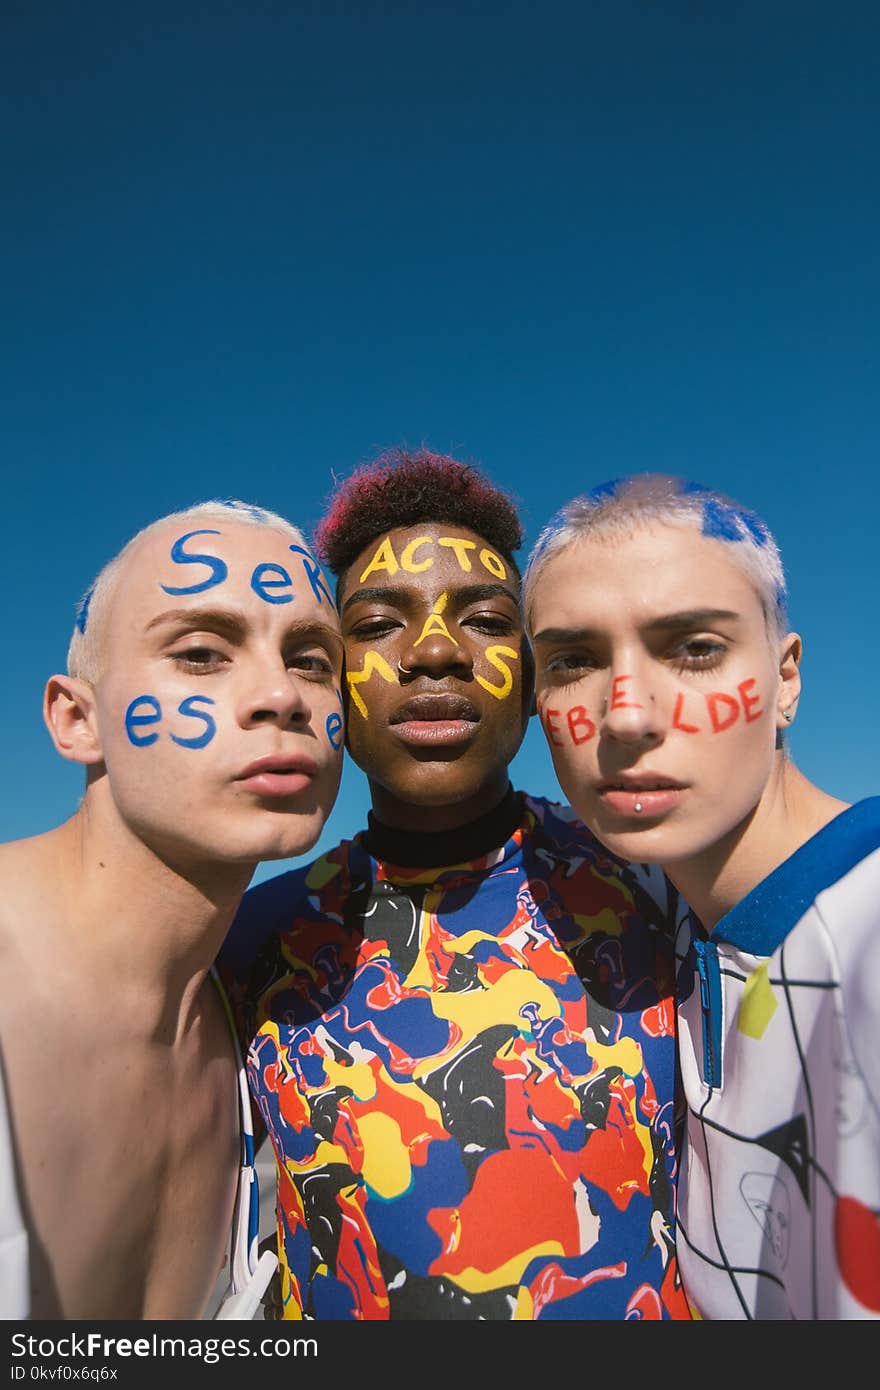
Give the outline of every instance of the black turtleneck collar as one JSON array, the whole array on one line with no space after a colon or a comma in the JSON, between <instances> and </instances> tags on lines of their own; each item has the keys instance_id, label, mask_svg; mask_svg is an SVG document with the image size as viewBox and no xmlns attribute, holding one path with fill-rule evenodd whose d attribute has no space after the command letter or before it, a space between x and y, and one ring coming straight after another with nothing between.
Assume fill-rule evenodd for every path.
<instances>
[{"instance_id":1,"label":"black turtleneck collar","mask_svg":"<svg viewBox=\"0 0 880 1390\"><path fill-rule=\"evenodd\" d=\"M401 867L430 869L461 863L481 857L493 849L499 849L510 839L520 822L523 810L521 795L509 784L504 799L489 812L453 831L413 832L388 827L377 820L372 811L368 812L368 827L363 840L364 846L373 857Z\"/></svg>"}]
</instances>

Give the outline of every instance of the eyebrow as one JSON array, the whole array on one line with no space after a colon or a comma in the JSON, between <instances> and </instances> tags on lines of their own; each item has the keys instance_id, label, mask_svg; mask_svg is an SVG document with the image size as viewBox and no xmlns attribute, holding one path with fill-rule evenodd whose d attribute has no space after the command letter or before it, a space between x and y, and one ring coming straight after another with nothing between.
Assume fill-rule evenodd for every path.
<instances>
[{"instance_id":1,"label":"eyebrow","mask_svg":"<svg viewBox=\"0 0 880 1390\"><path fill-rule=\"evenodd\" d=\"M735 621L741 619L741 614L735 611L715 608L703 608L659 616L642 625L644 630L651 632L664 631L686 631L705 626L714 621ZM567 628L559 627L548 627L535 634L532 640L536 643L541 642L570 642L595 640L603 635L599 630L588 627Z\"/></svg>"},{"instance_id":2,"label":"eyebrow","mask_svg":"<svg viewBox=\"0 0 880 1390\"><path fill-rule=\"evenodd\" d=\"M208 630L224 635L233 640L241 640L248 630L249 623L241 614L233 610L214 607L186 608L167 609L151 619L143 631L148 632L160 627L179 625L181 629L189 631ZM342 636L334 629L323 623L307 619L301 620L293 619L287 627L285 636L288 640L292 637L311 638L330 643L342 650Z\"/></svg>"},{"instance_id":3,"label":"eyebrow","mask_svg":"<svg viewBox=\"0 0 880 1390\"><path fill-rule=\"evenodd\" d=\"M355 602L378 602L401 608L409 606L420 591L414 586L376 586L359 588L346 599L342 606L341 612L345 612ZM499 597L503 597L518 605L518 596L511 588L500 584L477 584L450 589L450 599L455 606L464 606L473 602L484 601Z\"/></svg>"}]
</instances>

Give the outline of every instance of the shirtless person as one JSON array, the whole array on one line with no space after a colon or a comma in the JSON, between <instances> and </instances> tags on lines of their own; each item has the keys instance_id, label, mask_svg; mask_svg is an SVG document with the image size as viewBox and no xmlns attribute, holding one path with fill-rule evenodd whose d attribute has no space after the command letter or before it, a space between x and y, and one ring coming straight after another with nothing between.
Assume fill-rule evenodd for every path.
<instances>
[{"instance_id":1,"label":"shirtless person","mask_svg":"<svg viewBox=\"0 0 880 1390\"><path fill-rule=\"evenodd\" d=\"M29 1238L29 1316L35 1319L191 1319L203 1316L229 1251L240 1163L237 1062L229 1026L211 965L258 861L297 855L313 846L337 795L342 758L341 644L335 604L301 533L285 519L241 503L210 502L161 519L141 531L101 573L80 609L68 656L68 674L49 678L43 715L58 753L86 767L85 797L68 821L44 834L0 846L0 1041L20 1198Z\"/></svg>"}]
</instances>

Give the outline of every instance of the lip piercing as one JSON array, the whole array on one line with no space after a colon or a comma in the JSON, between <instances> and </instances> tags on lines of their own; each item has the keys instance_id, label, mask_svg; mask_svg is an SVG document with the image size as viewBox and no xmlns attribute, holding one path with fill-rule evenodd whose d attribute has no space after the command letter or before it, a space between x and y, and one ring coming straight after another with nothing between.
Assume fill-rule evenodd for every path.
<instances>
[{"instance_id":1,"label":"lip piercing","mask_svg":"<svg viewBox=\"0 0 880 1390\"><path fill-rule=\"evenodd\" d=\"M643 805L640 801L636 801L634 805L634 811L637 813L641 813L643 809Z\"/></svg>"}]
</instances>

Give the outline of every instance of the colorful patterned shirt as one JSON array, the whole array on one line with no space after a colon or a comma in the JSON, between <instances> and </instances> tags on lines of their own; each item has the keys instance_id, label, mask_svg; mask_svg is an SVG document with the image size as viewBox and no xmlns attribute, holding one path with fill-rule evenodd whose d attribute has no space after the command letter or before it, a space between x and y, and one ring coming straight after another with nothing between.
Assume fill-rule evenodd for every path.
<instances>
[{"instance_id":1,"label":"colorful patterned shirt","mask_svg":"<svg viewBox=\"0 0 880 1390\"><path fill-rule=\"evenodd\" d=\"M511 792L500 809L457 836L405 835L376 824L300 870L266 881L247 893L220 963L247 1035L251 1087L274 1148L278 1173L277 1220L285 1317L314 1319L664 1319L690 1316L678 1280L673 1241L676 1159L673 1142L675 896L660 871L620 864L599 845L567 808ZM446 849L447 863L426 868L427 845ZM467 843L470 857L453 863Z\"/></svg>"},{"instance_id":2,"label":"colorful patterned shirt","mask_svg":"<svg viewBox=\"0 0 880 1390\"><path fill-rule=\"evenodd\" d=\"M687 913L682 923L679 1019L681 1068L687 1104L687 1141L678 1192L678 1253L684 1285L696 1316L714 1319L864 1319L880 1317L880 798L872 797L844 811L755 888L707 934Z\"/></svg>"}]
</instances>

